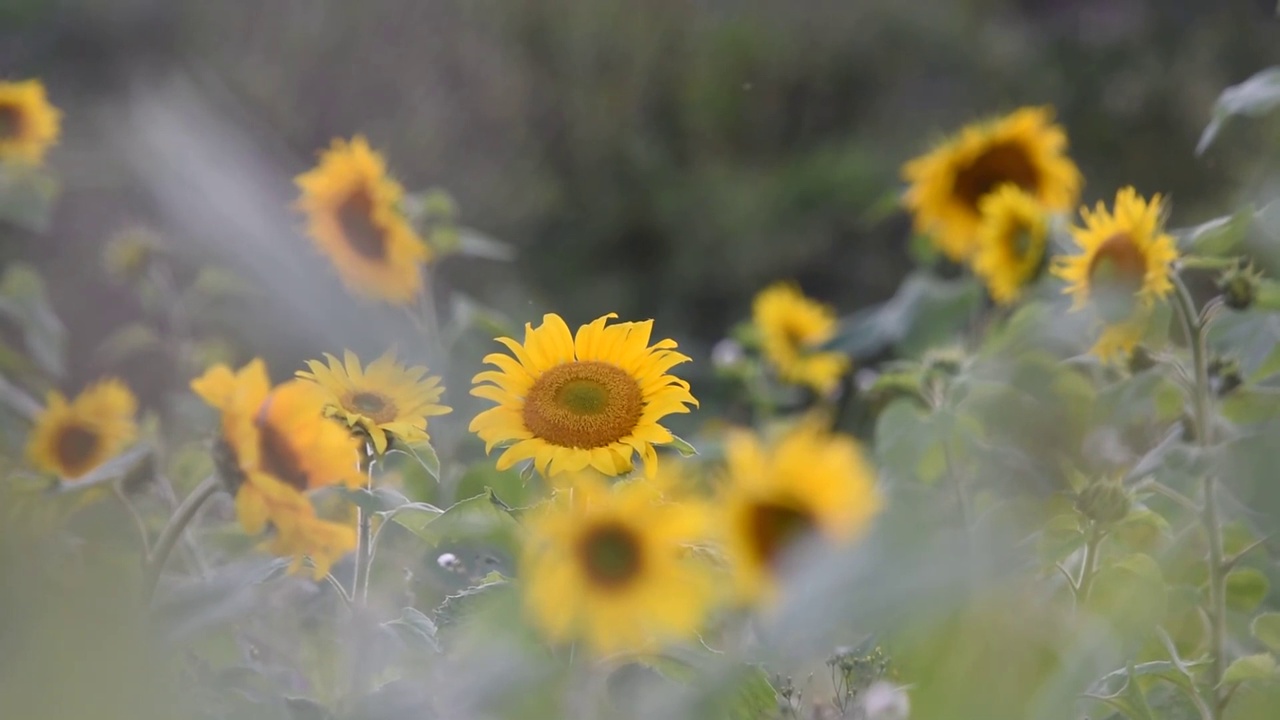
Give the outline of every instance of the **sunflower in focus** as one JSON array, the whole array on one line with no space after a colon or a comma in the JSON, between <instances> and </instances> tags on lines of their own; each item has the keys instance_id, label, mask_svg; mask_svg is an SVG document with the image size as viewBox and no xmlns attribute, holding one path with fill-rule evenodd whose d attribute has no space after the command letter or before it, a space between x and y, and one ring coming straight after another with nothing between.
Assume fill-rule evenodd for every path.
<instances>
[{"instance_id":1,"label":"sunflower in focus","mask_svg":"<svg viewBox=\"0 0 1280 720\"><path fill-rule=\"evenodd\" d=\"M796 550L808 542L841 543L855 538L867 528L884 504L877 486L874 471L851 436L828 433L816 424L805 422L792 429L768 445L747 431L735 431L726 438L725 449L727 476L718 505L723 509L723 532L726 554L733 569L738 593L746 600L770 599Z\"/></svg>"},{"instance_id":2,"label":"sunflower in focus","mask_svg":"<svg viewBox=\"0 0 1280 720\"><path fill-rule=\"evenodd\" d=\"M327 364L316 360L306 362L311 371L299 371L297 375L318 385L325 395L325 413L368 436L379 454L385 453L389 434L409 444L430 440L427 431L427 417L449 413L451 408L438 404L444 391L438 376L427 376L427 368L420 366L406 367L398 363L393 352L389 351L363 368L357 356L348 349L342 361L325 353Z\"/></svg>"},{"instance_id":3,"label":"sunflower in focus","mask_svg":"<svg viewBox=\"0 0 1280 720\"><path fill-rule=\"evenodd\" d=\"M530 513L521 564L526 609L538 626L555 641L583 640L599 655L652 649L664 642L690 638L697 632L715 595L712 576L688 550L701 539L706 527L705 509L697 503L666 503L647 478L611 484L599 476L574 476L570 491L562 491Z\"/></svg>"},{"instance_id":4,"label":"sunflower in focus","mask_svg":"<svg viewBox=\"0 0 1280 720\"><path fill-rule=\"evenodd\" d=\"M788 283L777 283L758 293L753 303L753 321L761 337L765 357L784 381L808 386L825 395L835 389L841 376L849 369L849 359L843 353L817 350L835 336L837 321L833 310L827 306L805 297L795 285Z\"/></svg>"},{"instance_id":5,"label":"sunflower in focus","mask_svg":"<svg viewBox=\"0 0 1280 720\"><path fill-rule=\"evenodd\" d=\"M48 149L57 142L60 134L61 112L48 101L43 83L33 79L19 82L0 82L0 160L15 160L31 164L41 164Z\"/></svg>"},{"instance_id":6,"label":"sunflower in focus","mask_svg":"<svg viewBox=\"0 0 1280 720\"><path fill-rule=\"evenodd\" d=\"M384 159L360 135L349 141L338 139L323 153L317 167L295 178L301 193L297 206L308 218L308 233L319 249L329 257L347 288L354 294L398 305L408 304L423 288L421 265L430 259L429 249L399 209L404 190L387 172Z\"/></svg>"},{"instance_id":7,"label":"sunflower in focus","mask_svg":"<svg viewBox=\"0 0 1280 720\"><path fill-rule=\"evenodd\" d=\"M1043 210L1035 199L1015 185L1006 184L989 194L981 201L982 219L977 231L977 249L972 261L973 270L983 281L993 299L999 304L1008 304L1017 300L1023 289L1039 275L1046 257L1048 230L1048 220Z\"/></svg>"},{"instance_id":8,"label":"sunflower in focus","mask_svg":"<svg viewBox=\"0 0 1280 720\"><path fill-rule=\"evenodd\" d=\"M1173 238L1163 231L1161 197L1155 194L1149 201L1138 195L1133 187L1118 190L1111 212L1100 202L1092 213L1087 207L1080 210L1085 226L1071 228L1073 239L1080 249L1078 254L1059 258L1052 271L1068 283L1064 291L1072 296L1075 309L1091 306L1106 326L1092 351L1106 361L1128 352L1139 342L1154 305L1173 290L1171 264L1179 258Z\"/></svg>"},{"instance_id":9,"label":"sunflower in focus","mask_svg":"<svg viewBox=\"0 0 1280 720\"><path fill-rule=\"evenodd\" d=\"M56 474L65 480L76 480L122 451L137 435L135 416L138 404L130 389L117 379L107 379L88 387L71 401L57 391L48 392L45 410L36 418L26 449L29 461L40 470Z\"/></svg>"},{"instance_id":10,"label":"sunflower in focus","mask_svg":"<svg viewBox=\"0 0 1280 720\"><path fill-rule=\"evenodd\" d=\"M688 405L697 405L686 381L667 373L671 368L691 359L675 350L676 342L666 338L650 346L652 321L605 324L617 315L609 314L580 327L575 336L559 315L547 314L537 329L526 323L524 344L507 337L498 338L513 354L491 353L483 361L498 368L476 374L471 394L499 404L475 417L468 428L486 442L486 452L501 444L510 444L497 461L497 469L504 470L523 460L532 460L544 477L591 468L613 477L630 471L635 453L644 460L646 476L654 476L657 461L655 445L673 442L673 435L658 421L667 414L688 412Z\"/></svg>"},{"instance_id":11,"label":"sunflower in focus","mask_svg":"<svg viewBox=\"0 0 1280 720\"><path fill-rule=\"evenodd\" d=\"M1020 108L1002 118L968 126L927 153L906 163L902 174L910 184L903 201L914 216L917 231L929 234L939 249L956 262L969 260L977 248L977 232L982 217L981 204L983 198L1003 185L1010 184L1023 190L1049 211L1066 211L1077 202L1082 181L1080 171L1066 154L1067 138L1065 131L1053 122L1051 108Z\"/></svg>"}]
</instances>

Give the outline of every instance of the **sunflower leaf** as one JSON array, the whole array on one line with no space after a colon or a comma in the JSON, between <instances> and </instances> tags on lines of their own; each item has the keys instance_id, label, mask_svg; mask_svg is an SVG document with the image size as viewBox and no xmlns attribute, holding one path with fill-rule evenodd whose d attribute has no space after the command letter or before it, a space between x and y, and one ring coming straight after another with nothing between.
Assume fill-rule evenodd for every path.
<instances>
[{"instance_id":1,"label":"sunflower leaf","mask_svg":"<svg viewBox=\"0 0 1280 720\"><path fill-rule=\"evenodd\" d=\"M1260 71L1241 83L1226 88L1220 95L1215 105L1213 117L1204 130L1197 144L1195 152L1197 156L1202 155L1216 139L1226 121L1233 116L1259 117L1280 106L1280 65Z\"/></svg>"},{"instance_id":2,"label":"sunflower leaf","mask_svg":"<svg viewBox=\"0 0 1280 720\"><path fill-rule=\"evenodd\" d=\"M433 479L439 482L441 466L439 458L433 446L428 442L422 442L411 445L395 440L393 448L388 452L396 452L409 456L416 460Z\"/></svg>"},{"instance_id":3,"label":"sunflower leaf","mask_svg":"<svg viewBox=\"0 0 1280 720\"><path fill-rule=\"evenodd\" d=\"M457 231L457 250L460 254L480 258L508 262L514 260L516 256L516 250L508 244L483 234L471 228L459 227Z\"/></svg>"},{"instance_id":4,"label":"sunflower leaf","mask_svg":"<svg viewBox=\"0 0 1280 720\"><path fill-rule=\"evenodd\" d=\"M672 433L672 439L671 446L684 457L692 457L699 454L696 448L691 444L680 437Z\"/></svg>"},{"instance_id":5,"label":"sunflower leaf","mask_svg":"<svg viewBox=\"0 0 1280 720\"><path fill-rule=\"evenodd\" d=\"M393 632L408 648L416 650L424 649L439 652L440 648L436 637L438 629L435 622L418 610L411 607L404 607L399 618L382 623L383 627Z\"/></svg>"},{"instance_id":6,"label":"sunflower leaf","mask_svg":"<svg viewBox=\"0 0 1280 720\"><path fill-rule=\"evenodd\" d=\"M1232 662L1223 675L1222 682L1225 685L1254 680L1270 679L1276 675L1277 665L1275 658L1266 652L1258 654L1241 657Z\"/></svg>"},{"instance_id":7,"label":"sunflower leaf","mask_svg":"<svg viewBox=\"0 0 1280 720\"><path fill-rule=\"evenodd\" d=\"M513 557L517 554L519 526L514 517L499 505L491 491L460 501L438 515L428 518L425 513L409 513L405 520L423 521L412 526L406 523L400 523L435 548L451 544L488 546L506 553Z\"/></svg>"},{"instance_id":8,"label":"sunflower leaf","mask_svg":"<svg viewBox=\"0 0 1280 720\"><path fill-rule=\"evenodd\" d=\"M407 498L396 490L388 487L370 489L365 488L345 488L339 489L348 500L366 512L375 513L389 513L411 504Z\"/></svg>"}]
</instances>

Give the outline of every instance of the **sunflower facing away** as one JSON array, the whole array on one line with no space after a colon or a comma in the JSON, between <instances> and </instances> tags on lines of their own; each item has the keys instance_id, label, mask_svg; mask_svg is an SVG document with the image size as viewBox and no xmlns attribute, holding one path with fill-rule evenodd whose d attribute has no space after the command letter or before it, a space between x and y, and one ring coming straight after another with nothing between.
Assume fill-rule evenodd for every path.
<instances>
[{"instance_id":1,"label":"sunflower facing away","mask_svg":"<svg viewBox=\"0 0 1280 720\"><path fill-rule=\"evenodd\" d=\"M598 475L574 477L571 491L563 491L531 512L527 524L529 536L523 547L520 568L527 611L541 629L555 641L583 640L598 654L649 650L664 642L692 637L702 623L714 594L712 575L689 553L689 546L699 541L706 527L705 509L697 503L665 503L650 480L642 478L611 485Z\"/></svg>"},{"instance_id":2,"label":"sunflower facing away","mask_svg":"<svg viewBox=\"0 0 1280 720\"><path fill-rule=\"evenodd\" d=\"M342 362L330 354L325 355L327 364L314 360L306 362L311 371L299 371L297 376L315 382L325 394L325 413L346 423L348 427L359 430L370 438L378 455L386 452L389 434L410 444L429 440L427 417L449 413L451 408L438 404L443 392L439 377L427 375L428 369L421 366L405 367L397 362L393 351L389 351L363 368L357 356L348 349Z\"/></svg>"},{"instance_id":3,"label":"sunflower facing away","mask_svg":"<svg viewBox=\"0 0 1280 720\"><path fill-rule=\"evenodd\" d=\"M421 265L429 260L430 252L398 207L404 190L387 172L384 160L360 135L348 142L337 138L322 155L317 166L294 180L302 192L297 206L308 218L308 233L319 249L329 257L347 288L354 294L398 305L408 304L423 289Z\"/></svg>"},{"instance_id":4,"label":"sunflower facing away","mask_svg":"<svg viewBox=\"0 0 1280 720\"><path fill-rule=\"evenodd\" d=\"M217 364L191 383L193 391L221 413L221 442L227 449L232 467L222 470L234 476L237 515L247 534L260 534L270 526L276 535L269 543L269 548L289 548L298 569L303 554L311 556L318 577L323 577L334 560L354 547L354 530L316 518L315 508L304 493L311 489L331 485L360 486L364 480L358 469L358 441L339 424L323 416L324 396L316 385L297 379L272 388L264 362L255 359L237 372ZM334 539L350 537L350 544L337 543Z\"/></svg>"},{"instance_id":5,"label":"sunflower facing away","mask_svg":"<svg viewBox=\"0 0 1280 720\"><path fill-rule=\"evenodd\" d=\"M1179 257L1173 238L1163 231L1161 199L1157 194L1149 201L1139 196L1131 186L1117 191L1112 213L1100 202L1092 213L1087 207L1080 210L1085 227L1073 227L1071 233L1081 253L1058 259L1052 271L1068 283L1064 291L1073 297L1073 310L1091 306L1106 325L1092 351L1105 361L1130 351L1140 341L1153 306L1173 290L1171 265Z\"/></svg>"},{"instance_id":6,"label":"sunflower facing away","mask_svg":"<svg viewBox=\"0 0 1280 720\"><path fill-rule=\"evenodd\" d=\"M747 431L734 431L726 439L727 482L723 488L719 504L724 514L723 528L725 548L741 598L748 600L771 599L795 551L806 542L838 543L851 540L864 531L883 506L882 497L877 488L874 471L851 436L827 433L816 424L802 423L768 445Z\"/></svg>"},{"instance_id":7,"label":"sunflower facing away","mask_svg":"<svg viewBox=\"0 0 1280 720\"><path fill-rule=\"evenodd\" d=\"M972 261L973 270L984 282L991 296L998 304L1009 304L1018 299L1023 289L1040 274L1046 257L1048 230L1048 220L1043 210L1035 199L1017 186L1006 184L986 196L981 203L982 219L977 232L977 249Z\"/></svg>"},{"instance_id":8,"label":"sunflower facing away","mask_svg":"<svg viewBox=\"0 0 1280 720\"><path fill-rule=\"evenodd\" d=\"M107 379L90 386L69 402L60 392L53 391L48 394L45 409L36 419L26 449L29 460L38 469L59 475L62 479L73 480L79 478L116 455L135 439L137 432L135 417L137 402L131 391L119 380Z\"/></svg>"},{"instance_id":9,"label":"sunflower facing away","mask_svg":"<svg viewBox=\"0 0 1280 720\"><path fill-rule=\"evenodd\" d=\"M837 320L831 308L804 296L797 287L789 283L777 283L758 293L753 303L753 321L761 337L765 357L784 381L808 386L825 395L835 389L841 376L849 369L849 359L843 353L817 350L820 346L834 337L837 327Z\"/></svg>"},{"instance_id":10,"label":"sunflower facing away","mask_svg":"<svg viewBox=\"0 0 1280 720\"><path fill-rule=\"evenodd\" d=\"M48 101L43 83L35 79L17 82L0 82L0 160L15 160L32 164L39 164L50 147L57 142L60 134L61 112Z\"/></svg>"},{"instance_id":11,"label":"sunflower facing away","mask_svg":"<svg viewBox=\"0 0 1280 720\"><path fill-rule=\"evenodd\" d=\"M902 174L910 184L903 201L914 215L917 232L927 233L942 252L956 262L968 260L976 249L982 199L1002 185L1011 184L1024 190L1046 209L1052 211L1068 211L1077 201L1083 178L1075 165L1066 155L1067 135L1061 127L1053 123L1051 108L1020 108L1002 118L968 126L927 153L906 163Z\"/></svg>"},{"instance_id":12,"label":"sunflower facing away","mask_svg":"<svg viewBox=\"0 0 1280 720\"><path fill-rule=\"evenodd\" d=\"M653 320L606 325L612 313L580 327L574 336L560 316L548 313L537 329L526 323L524 344L507 337L498 338L513 354L493 353L483 359L499 369L477 373L471 394L499 404L473 418L469 429L486 442L486 452L501 444L510 444L497 461L499 471L530 459L545 478L590 467L613 477L630 471L635 453L644 460L646 476L654 476L657 460L654 445L673 442L673 435L658 421L667 414L688 412L688 405L697 405L687 382L667 373L672 367L691 359L675 350L677 344L668 338L649 345Z\"/></svg>"}]
</instances>

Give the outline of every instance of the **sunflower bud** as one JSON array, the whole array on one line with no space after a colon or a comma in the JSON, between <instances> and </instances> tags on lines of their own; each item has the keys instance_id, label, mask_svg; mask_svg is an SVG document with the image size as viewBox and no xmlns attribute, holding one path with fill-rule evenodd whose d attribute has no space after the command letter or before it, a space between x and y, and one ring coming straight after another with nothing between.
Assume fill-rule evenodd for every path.
<instances>
[{"instance_id":1,"label":"sunflower bud","mask_svg":"<svg viewBox=\"0 0 1280 720\"><path fill-rule=\"evenodd\" d=\"M1131 500L1128 493L1119 482L1107 481L1100 481L1087 486L1077 497L1075 505L1078 511L1098 525L1111 525L1126 517L1131 507Z\"/></svg>"},{"instance_id":2,"label":"sunflower bud","mask_svg":"<svg viewBox=\"0 0 1280 720\"><path fill-rule=\"evenodd\" d=\"M1210 384L1217 396L1221 397L1226 395L1244 383L1239 362L1236 358L1216 356L1211 359L1207 368L1210 379Z\"/></svg>"},{"instance_id":3,"label":"sunflower bud","mask_svg":"<svg viewBox=\"0 0 1280 720\"><path fill-rule=\"evenodd\" d=\"M1131 375L1136 375L1149 369L1155 366L1157 362L1155 358L1145 346L1141 345L1137 345L1129 355L1128 364L1128 369Z\"/></svg>"},{"instance_id":4,"label":"sunflower bud","mask_svg":"<svg viewBox=\"0 0 1280 720\"><path fill-rule=\"evenodd\" d=\"M145 275L159 247L159 241L154 233L144 228L135 228L117 234L106 243L103 252L103 263L108 274L114 279L120 282L133 282Z\"/></svg>"},{"instance_id":5,"label":"sunflower bud","mask_svg":"<svg viewBox=\"0 0 1280 720\"><path fill-rule=\"evenodd\" d=\"M1218 287L1227 306L1236 310L1244 310L1251 306L1257 297L1261 275L1250 264L1238 266L1222 273L1218 280Z\"/></svg>"}]
</instances>

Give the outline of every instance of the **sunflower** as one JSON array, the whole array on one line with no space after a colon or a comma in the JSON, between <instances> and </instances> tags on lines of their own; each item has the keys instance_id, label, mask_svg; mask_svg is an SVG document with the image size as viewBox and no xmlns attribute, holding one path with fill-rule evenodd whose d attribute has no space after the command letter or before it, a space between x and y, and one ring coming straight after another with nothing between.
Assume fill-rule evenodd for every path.
<instances>
[{"instance_id":1,"label":"sunflower","mask_svg":"<svg viewBox=\"0 0 1280 720\"><path fill-rule=\"evenodd\" d=\"M117 454L136 438L137 432L135 417L137 402L130 389L117 379L107 379L88 387L70 402L58 391L48 393L45 410L36 418L26 449L29 460L38 469L56 474L65 479L73 480L81 477Z\"/></svg>"},{"instance_id":2,"label":"sunflower","mask_svg":"<svg viewBox=\"0 0 1280 720\"><path fill-rule=\"evenodd\" d=\"M643 478L611 485L597 475L573 477L572 490L558 493L548 502L531 511L527 525L530 535L523 547L520 566L526 609L537 625L555 641L582 639L598 654L648 650L665 641L681 640L695 635L715 594L711 574L688 552L691 545L699 541L706 526L706 511L698 504L664 502L651 481Z\"/></svg>"},{"instance_id":3,"label":"sunflower","mask_svg":"<svg viewBox=\"0 0 1280 720\"><path fill-rule=\"evenodd\" d=\"M805 297L795 285L788 283L777 283L758 293L753 303L753 321L760 335L765 356L780 377L787 382L806 385L821 393L828 393L834 390L840 378L849 369L849 359L843 353L817 350L820 346L833 338L837 328L837 321L831 308Z\"/></svg>"},{"instance_id":4,"label":"sunflower","mask_svg":"<svg viewBox=\"0 0 1280 720\"><path fill-rule=\"evenodd\" d=\"M346 423L348 427L357 428L371 439L378 454L386 452L388 433L410 444L429 440L427 417L451 412L451 408L438 404L443 392L439 377L426 375L428 370L423 366L406 367L397 363L393 351L389 351L362 369L358 356L347 350L342 361L326 353L327 364L314 360L306 362L311 371L299 371L297 376L315 382L325 394L325 413Z\"/></svg>"},{"instance_id":5,"label":"sunflower","mask_svg":"<svg viewBox=\"0 0 1280 720\"><path fill-rule=\"evenodd\" d=\"M984 282L992 298L1000 304L1008 304L1018 300L1023 288L1038 276L1046 258L1048 222L1045 212L1033 197L1015 185L1007 184L988 194L981 202L982 220L977 231L977 249L972 261L973 270Z\"/></svg>"},{"instance_id":6,"label":"sunflower","mask_svg":"<svg viewBox=\"0 0 1280 720\"><path fill-rule=\"evenodd\" d=\"M10 159L33 164L41 163L48 149L57 142L60 132L61 112L48 101L43 83L35 79L17 82L0 82L0 160Z\"/></svg>"},{"instance_id":7,"label":"sunflower","mask_svg":"<svg viewBox=\"0 0 1280 720\"><path fill-rule=\"evenodd\" d=\"M1087 207L1080 210L1085 227L1073 227L1071 233L1081 253L1058 259L1052 271L1068 283L1064 291L1073 297L1073 310L1091 306L1106 326L1093 351L1105 361L1132 350L1141 337L1154 305L1172 291L1171 265L1179 257L1173 238L1163 231L1161 198L1157 194L1149 201L1139 196L1131 186L1117 191L1112 213L1100 202L1092 213Z\"/></svg>"},{"instance_id":8,"label":"sunflower","mask_svg":"<svg viewBox=\"0 0 1280 720\"><path fill-rule=\"evenodd\" d=\"M649 346L653 320L605 325L615 315L611 313L579 328L575 337L560 316L547 313L538 329L526 323L524 344L507 337L496 338L514 354L492 353L483 360L499 369L477 373L471 394L499 404L475 417L468 428L486 442L486 452L503 443L511 443L497 461L497 469L504 470L523 460L532 460L544 477L582 470L589 466L611 477L629 472L636 452L644 460L646 476L654 476L657 460L654 445L673 442L673 435L657 421L668 414L688 412L688 405L697 405L687 382L667 373L672 367L691 359L675 351L676 343L668 338Z\"/></svg>"},{"instance_id":9,"label":"sunflower","mask_svg":"<svg viewBox=\"0 0 1280 720\"><path fill-rule=\"evenodd\" d=\"M916 230L929 234L940 250L955 261L967 261L975 251L983 197L1005 184L1011 184L1024 190L1048 210L1068 210L1076 203L1083 178L1074 163L1065 155L1067 136L1061 127L1052 123L1052 109L1031 107L1020 109L1002 118L968 126L927 153L906 163L902 174L910 184L904 199L906 206L914 213Z\"/></svg>"},{"instance_id":10,"label":"sunflower","mask_svg":"<svg viewBox=\"0 0 1280 720\"><path fill-rule=\"evenodd\" d=\"M330 258L347 288L354 294L398 305L408 304L422 289L421 265L429 260L429 250L400 210L399 204L404 193L403 188L387 174L384 160L360 135L348 142L338 139L322 154L318 166L295 179L302 193L297 206L308 218L308 233L320 250Z\"/></svg>"},{"instance_id":11,"label":"sunflower","mask_svg":"<svg viewBox=\"0 0 1280 720\"><path fill-rule=\"evenodd\" d=\"M244 484L236 497L237 515L247 534L258 535L270 531L270 536L263 544L263 549L272 554L294 558L288 572L296 574L303 566L305 558L310 558L313 570L313 578L319 580L328 574L333 563L356 548L356 531L352 525L333 522L319 518L310 499L294 488L269 475L255 474L252 481Z\"/></svg>"},{"instance_id":12,"label":"sunflower","mask_svg":"<svg viewBox=\"0 0 1280 720\"><path fill-rule=\"evenodd\" d=\"M846 542L864 531L884 504L877 487L874 472L853 437L827 433L818 425L807 422L793 428L769 445L746 431L733 431L724 441L728 480L722 490L719 504L724 514L723 529L726 554L733 569L737 588L743 599L768 598L774 594L777 582L787 569L787 562L802 543L816 539L830 543Z\"/></svg>"}]
</instances>

